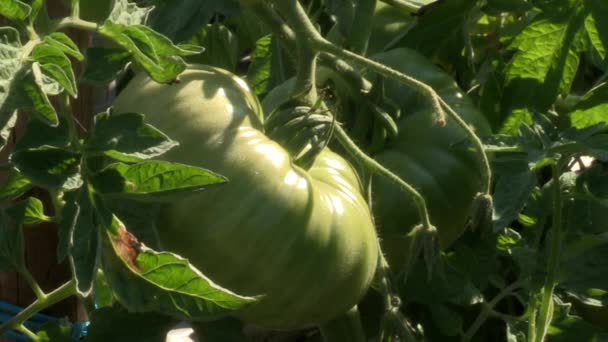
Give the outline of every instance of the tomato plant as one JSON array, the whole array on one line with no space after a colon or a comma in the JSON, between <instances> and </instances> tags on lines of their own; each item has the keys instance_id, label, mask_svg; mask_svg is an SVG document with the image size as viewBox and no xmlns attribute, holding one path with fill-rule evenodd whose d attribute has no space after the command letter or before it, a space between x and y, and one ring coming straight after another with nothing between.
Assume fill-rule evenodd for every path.
<instances>
[{"instance_id":1,"label":"tomato plant","mask_svg":"<svg viewBox=\"0 0 608 342\"><path fill-rule=\"evenodd\" d=\"M0 271L15 274L30 287L36 299L25 310L0 300L0 335L17 340L74 341L78 325L38 313L73 295L85 308L91 326L84 341L130 340L162 341L176 324L189 324L202 341L554 341L598 341L606 338L608 228L601 216L606 208L608 147L606 61L608 9L602 0L535 0L227 0L176 1L163 0L0 0L0 147L7 156L0 164L6 180L0 187ZM38 249L24 240L42 224L57 231L56 260L70 266L64 284L51 290L33 273L24 251ZM74 99L86 97L85 82L111 93L111 103L97 103L100 112L89 119ZM76 31L95 39L74 39Z\"/></svg>"}]
</instances>

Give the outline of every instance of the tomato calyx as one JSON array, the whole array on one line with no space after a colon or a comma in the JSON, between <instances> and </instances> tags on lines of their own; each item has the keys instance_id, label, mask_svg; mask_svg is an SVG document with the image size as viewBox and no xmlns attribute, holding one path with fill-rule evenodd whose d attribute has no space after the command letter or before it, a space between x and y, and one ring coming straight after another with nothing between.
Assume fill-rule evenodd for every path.
<instances>
[{"instance_id":1,"label":"tomato calyx","mask_svg":"<svg viewBox=\"0 0 608 342\"><path fill-rule=\"evenodd\" d=\"M320 102L313 107L283 105L271 113L265 124L266 134L273 140L278 143L286 149L295 164L306 169L312 165L317 156L327 145L330 141L335 123L335 117L326 110L320 109Z\"/></svg>"}]
</instances>

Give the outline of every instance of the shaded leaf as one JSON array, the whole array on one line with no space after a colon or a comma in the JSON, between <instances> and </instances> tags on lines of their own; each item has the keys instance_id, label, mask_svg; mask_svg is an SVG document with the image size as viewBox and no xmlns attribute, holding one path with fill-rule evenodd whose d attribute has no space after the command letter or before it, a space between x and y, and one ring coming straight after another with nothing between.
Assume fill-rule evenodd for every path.
<instances>
[{"instance_id":1,"label":"shaded leaf","mask_svg":"<svg viewBox=\"0 0 608 342\"><path fill-rule=\"evenodd\" d=\"M145 123L143 114L133 113L129 113L113 114L109 112L96 114L94 127L86 143L86 151L90 154L99 154L104 153L110 157L125 162L135 162L159 156L178 145L178 142L172 140L157 129L150 125Z\"/></svg>"},{"instance_id":2,"label":"shaded leaf","mask_svg":"<svg viewBox=\"0 0 608 342\"><path fill-rule=\"evenodd\" d=\"M64 320L55 321L44 323L36 333L36 336L40 339L37 341L46 342L74 342L79 341L71 337L72 329L72 325L68 321Z\"/></svg>"},{"instance_id":3,"label":"shaded leaf","mask_svg":"<svg viewBox=\"0 0 608 342\"><path fill-rule=\"evenodd\" d=\"M82 184L82 180L79 173L80 165L80 154L63 149L49 146L42 146L42 147L19 151L11 154L10 160L18 170L34 184L51 189L62 189L67 190L79 188Z\"/></svg>"},{"instance_id":4,"label":"shaded leaf","mask_svg":"<svg viewBox=\"0 0 608 342\"><path fill-rule=\"evenodd\" d=\"M98 258L100 245L98 227L94 209L90 199L90 195L86 189L81 189L78 196L75 204L76 208L76 215L72 232L69 236L69 259L73 274L76 281L76 287L79 294L84 297L88 296L92 289L97 272L99 262Z\"/></svg>"},{"instance_id":5,"label":"shaded leaf","mask_svg":"<svg viewBox=\"0 0 608 342\"><path fill-rule=\"evenodd\" d=\"M108 83L116 78L125 68L131 59L131 53L122 49L104 48L99 48L91 47L86 50L86 58L85 69L82 75L82 79L92 82L103 83Z\"/></svg>"},{"instance_id":6,"label":"shaded leaf","mask_svg":"<svg viewBox=\"0 0 608 342\"><path fill-rule=\"evenodd\" d=\"M148 342L165 342L167 333L173 326L177 324L177 321L165 315L153 313L131 313L126 310L119 307L107 307L93 311L90 319L91 325L83 342L103 342L107 341L120 342L145 341Z\"/></svg>"},{"instance_id":7,"label":"shaded leaf","mask_svg":"<svg viewBox=\"0 0 608 342\"><path fill-rule=\"evenodd\" d=\"M152 2L156 6L150 17L149 25L155 30L165 35L174 41L179 42L183 41L191 37L212 19L215 14L236 14L239 9L239 3L235 0L208 0L203 2L196 0L157 0Z\"/></svg>"},{"instance_id":8,"label":"shaded leaf","mask_svg":"<svg viewBox=\"0 0 608 342\"><path fill-rule=\"evenodd\" d=\"M3 210L0 210L0 271L4 272L9 271L17 270L24 267L24 245L22 229L20 225L12 224Z\"/></svg>"},{"instance_id":9,"label":"shaded leaf","mask_svg":"<svg viewBox=\"0 0 608 342\"><path fill-rule=\"evenodd\" d=\"M19 172L13 172L8 178L6 182L0 190L0 201L5 201L12 200L22 195L33 187L32 183L22 174Z\"/></svg>"}]
</instances>

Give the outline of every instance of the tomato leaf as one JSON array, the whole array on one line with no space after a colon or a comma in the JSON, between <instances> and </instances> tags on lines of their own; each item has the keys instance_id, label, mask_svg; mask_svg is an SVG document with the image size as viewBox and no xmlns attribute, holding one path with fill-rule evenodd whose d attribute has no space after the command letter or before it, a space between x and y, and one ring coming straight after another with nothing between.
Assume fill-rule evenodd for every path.
<instances>
[{"instance_id":1,"label":"tomato leaf","mask_svg":"<svg viewBox=\"0 0 608 342\"><path fill-rule=\"evenodd\" d=\"M604 61L606 58L606 48L608 45L608 8L603 0L592 0L585 3L591 14L585 19L585 28L590 41L593 47Z\"/></svg>"},{"instance_id":2,"label":"tomato leaf","mask_svg":"<svg viewBox=\"0 0 608 342\"><path fill-rule=\"evenodd\" d=\"M134 3L127 0L115 0L114 5L106 21L107 22L111 22L116 24L127 25L126 26L143 24L146 20L149 14L153 7L139 7Z\"/></svg>"},{"instance_id":3,"label":"tomato leaf","mask_svg":"<svg viewBox=\"0 0 608 342\"><path fill-rule=\"evenodd\" d=\"M54 127L46 125L46 124L38 120L30 120L25 128L25 133L20 138L15 145L13 152L34 148L38 148L44 146L44 145L62 148L68 147L70 143L69 129L69 125L65 116L60 116L58 125Z\"/></svg>"},{"instance_id":4,"label":"tomato leaf","mask_svg":"<svg viewBox=\"0 0 608 342\"><path fill-rule=\"evenodd\" d=\"M247 79L252 88L253 92L258 95L265 94L278 85L286 81L292 74L292 66L288 60L285 52L279 47L276 39L273 39L272 35L266 35L257 41L251 57L252 62L248 70Z\"/></svg>"},{"instance_id":5,"label":"tomato leaf","mask_svg":"<svg viewBox=\"0 0 608 342\"><path fill-rule=\"evenodd\" d=\"M501 158L496 160L497 166L503 170L497 172L495 189L493 193L494 203L494 230L497 232L507 227L518 215L524 207L532 191L537 184L537 180L535 175L530 169L527 161L521 156Z\"/></svg>"},{"instance_id":6,"label":"tomato leaf","mask_svg":"<svg viewBox=\"0 0 608 342\"><path fill-rule=\"evenodd\" d=\"M50 126L56 126L58 123L58 117L56 112L47 95L48 90L44 88L46 83L43 77L40 65L36 62L32 64L31 71L27 73L20 83L20 96L26 108L34 110L35 118Z\"/></svg>"},{"instance_id":7,"label":"tomato leaf","mask_svg":"<svg viewBox=\"0 0 608 342\"><path fill-rule=\"evenodd\" d=\"M60 213L60 219L58 226L57 260L59 264L69 255L73 232L77 223L80 208L76 203L77 196L80 192L68 192L63 195L63 200L65 203Z\"/></svg>"},{"instance_id":8,"label":"tomato leaf","mask_svg":"<svg viewBox=\"0 0 608 342\"><path fill-rule=\"evenodd\" d=\"M238 12L239 8L238 0L208 0L204 1L194 0L156 0L151 2L156 8L151 14L149 22L152 28L177 42L183 41L191 37L213 18L217 14L234 14Z\"/></svg>"},{"instance_id":9,"label":"tomato leaf","mask_svg":"<svg viewBox=\"0 0 608 342\"><path fill-rule=\"evenodd\" d=\"M6 145L9 136L16 122L17 117L16 110L19 106L16 102L16 96L19 92L17 87L18 79L16 76L21 68L22 63L21 59L22 49L18 31L11 27L0 27L0 55L3 61L0 67L0 150Z\"/></svg>"},{"instance_id":10,"label":"tomato leaf","mask_svg":"<svg viewBox=\"0 0 608 342\"><path fill-rule=\"evenodd\" d=\"M1 15L13 21L22 21L27 18L30 14L32 10L30 6L23 2L18 0L0 0L0 15Z\"/></svg>"},{"instance_id":11,"label":"tomato leaf","mask_svg":"<svg viewBox=\"0 0 608 342\"><path fill-rule=\"evenodd\" d=\"M24 175L19 172L13 172L8 178L0 190L0 201L5 201L12 200L22 195L33 187L31 183Z\"/></svg>"},{"instance_id":12,"label":"tomato leaf","mask_svg":"<svg viewBox=\"0 0 608 342\"><path fill-rule=\"evenodd\" d=\"M8 271L17 270L24 267L24 245L22 228L20 224L13 224L9 219L4 210L0 210L0 271Z\"/></svg>"},{"instance_id":13,"label":"tomato leaf","mask_svg":"<svg viewBox=\"0 0 608 342\"><path fill-rule=\"evenodd\" d=\"M38 341L45 342L76 342L77 340L71 337L72 329L72 325L66 320L58 320L44 323L36 333L37 338L38 336Z\"/></svg>"},{"instance_id":14,"label":"tomato leaf","mask_svg":"<svg viewBox=\"0 0 608 342\"><path fill-rule=\"evenodd\" d=\"M608 84L601 85L583 97L581 101L577 103L577 104L569 114L570 120L573 127L580 128L584 128L595 124L608 122Z\"/></svg>"},{"instance_id":15,"label":"tomato leaf","mask_svg":"<svg viewBox=\"0 0 608 342\"><path fill-rule=\"evenodd\" d=\"M24 225L35 225L44 222L50 222L52 219L44 214L44 207L42 202L38 199L34 197L29 197L24 200L19 202L12 206L6 209L6 213L14 220Z\"/></svg>"},{"instance_id":16,"label":"tomato leaf","mask_svg":"<svg viewBox=\"0 0 608 342\"><path fill-rule=\"evenodd\" d=\"M39 63L42 71L47 75L59 83L72 97L76 97L77 87L75 78L70 61L61 49L46 43L36 45L32 53L32 58Z\"/></svg>"},{"instance_id":17,"label":"tomato leaf","mask_svg":"<svg viewBox=\"0 0 608 342\"><path fill-rule=\"evenodd\" d=\"M199 55L190 58L189 62L211 65L227 70L231 72L236 72L238 61L238 43L237 38L227 26L218 23L215 23L204 26L202 30L186 42L199 46L204 46L205 50Z\"/></svg>"},{"instance_id":18,"label":"tomato leaf","mask_svg":"<svg viewBox=\"0 0 608 342\"><path fill-rule=\"evenodd\" d=\"M165 342L167 333L178 321L167 316L155 313L131 313L124 309L119 307L109 307L96 310L91 313L90 320L91 324L84 342L100 342L104 341L123 342L139 341L156 342Z\"/></svg>"},{"instance_id":19,"label":"tomato leaf","mask_svg":"<svg viewBox=\"0 0 608 342\"><path fill-rule=\"evenodd\" d=\"M112 158L125 162L135 162L155 157L161 155L178 145L178 142L172 140L157 129L150 125L145 123L143 114L133 113L126 113L114 114L110 112L105 112L96 115L94 127L86 143L85 149L88 154L104 154Z\"/></svg>"},{"instance_id":20,"label":"tomato leaf","mask_svg":"<svg viewBox=\"0 0 608 342\"><path fill-rule=\"evenodd\" d=\"M579 55L584 49L584 33L582 29L587 12L583 8L576 7L566 11L540 13L513 41L510 47L518 50L506 70L506 83L502 105L504 114L522 116L528 108L544 112L553 104L559 94L567 94L575 77L579 62ZM513 133L513 126L508 117L506 125L501 129L502 133Z\"/></svg>"},{"instance_id":21,"label":"tomato leaf","mask_svg":"<svg viewBox=\"0 0 608 342\"><path fill-rule=\"evenodd\" d=\"M67 190L79 188L82 184L82 180L79 173L80 160L81 156L79 153L72 152L65 149L48 146L40 147L15 152L10 155L10 160L18 170L34 184L51 189L62 189Z\"/></svg>"},{"instance_id":22,"label":"tomato leaf","mask_svg":"<svg viewBox=\"0 0 608 342\"><path fill-rule=\"evenodd\" d=\"M184 49L175 45L166 37L143 25L139 25L127 26L107 21L104 25L100 27L99 32L132 54L132 58L145 69L152 78L158 82L169 82L175 79L186 67L185 63L180 56L186 56L200 53L201 50Z\"/></svg>"},{"instance_id":23,"label":"tomato leaf","mask_svg":"<svg viewBox=\"0 0 608 342\"><path fill-rule=\"evenodd\" d=\"M106 197L115 197L147 202L160 202L171 201L177 198L183 198L184 195L191 194L201 191L212 185L226 182L225 178L206 169L180 164L161 161L146 161L133 165L118 163L110 165L99 173L93 176L92 181L94 186L98 192Z\"/></svg>"},{"instance_id":24,"label":"tomato leaf","mask_svg":"<svg viewBox=\"0 0 608 342\"><path fill-rule=\"evenodd\" d=\"M113 217L111 223L111 227L107 227L103 239L102 255L105 275L109 285L114 291L119 301L131 312L153 311L181 318L210 319L224 316L235 310L241 309L255 302L257 298L240 296L215 284L186 260L174 254L166 252L157 252L141 244L125 227L117 218Z\"/></svg>"},{"instance_id":25,"label":"tomato leaf","mask_svg":"<svg viewBox=\"0 0 608 342\"><path fill-rule=\"evenodd\" d=\"M80 189L76 202L71 205L76 207L69 210L75 210L74 222L72 226L68 215L66 225L68 229L73 226L72 231L68 230L69 242L69 259L76 282L76 287L79 294L84 297L88 296L91 292L97 271L99 262L98 258L100 245L96 214L88 190ZM72 213L68 212L71 216Z\"/></svg>"},{"instance_id":26,"label":"tomato leaf","mask_svg":"<svg viewBox=\"0 0 608 342\"><path fill-rule=\"evenodd\" d=\"M131 59L131 53L122 49L108 48L99 48L91 47L86 50L86 56L85 69L82 75L82 79L91 82L104 84L113 80L124 70Z\"/></svg>"},{"instance_id":27,"label":"tomato leaf","mask_svg":"<svg viewBox=\"0 0 608 342\"><path fill-rule=\"evenodd\" d=\"M44 37L44 41L49 45L58 49L67 55L71 56L77 60L81 62L84 58L77 45L65 34L61 32L54 32Z\"/></svg>"}]
</instances>

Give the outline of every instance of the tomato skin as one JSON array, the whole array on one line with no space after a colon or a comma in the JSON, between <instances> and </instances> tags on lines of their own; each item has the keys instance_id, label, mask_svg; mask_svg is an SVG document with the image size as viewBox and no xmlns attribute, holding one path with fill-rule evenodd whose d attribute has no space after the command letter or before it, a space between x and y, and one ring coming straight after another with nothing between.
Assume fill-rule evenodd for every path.
<instances>
[{"instance_id":1,"label":"tomato skin","mask_svg":"<svg viewBox=\"0 0 608 342\"><path fill-rule=\"evenodd\" d=\"M262 117L259 103L246 87L244 82L227 72L207 66L194 66L179 76L179 82L170 85L154 83L145 75L137 75L116 100L114 107L117 113L134 111L145 114L147 121L181 143L162 158L166 160L205 167L227 177L230 182L164 207L159 224L159 235L164 248L184 256L213 281L242 295L264 295L261 301L237 315L246 321L270 328L289 329L321 323L337 316L356 304L367 290L375 271L378 252L378 243L369 208L360 193L360 183L352 167L338 155L325 149L308 171L294 166L285 150L262 133Z\"/></svg>"},{"instance_id":2,"label":"tomato skin","mask_svg":"<svg viewBox=\"0 0 608 342\"><path fill-rule=\"evenodd\" d=\"M399 133L396 139L388 141L384 150L373 156L376 160L391 170L419 191L426 200L432 223L438 228L440 247L447 248L463 233L475 194L482 190L480 165L477 158L472 152L451 147L466 138L465 133L454 121L447 118L447 125L441 128L434 123L434 115L428 98L412 88L388 79L385 84L385 94L400 106L402 115L398 122ZM413 50L401 48L375 55L373 59L428 84L470 125L482 136L490 132L488 122L461 90L450 76L444 73L424 57ZM420 222L419 215L412 199L384 178L375 176L373 180L373 202L374 216L390 263L398 269L405 257L406 235L410 229Z\"/></svg>"}]
</instances>

